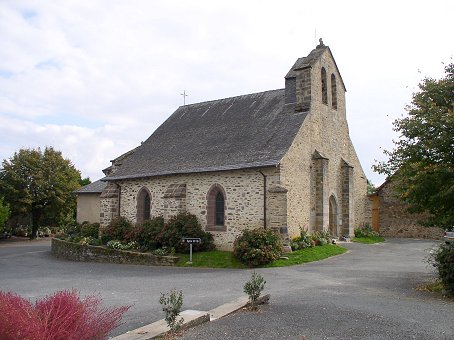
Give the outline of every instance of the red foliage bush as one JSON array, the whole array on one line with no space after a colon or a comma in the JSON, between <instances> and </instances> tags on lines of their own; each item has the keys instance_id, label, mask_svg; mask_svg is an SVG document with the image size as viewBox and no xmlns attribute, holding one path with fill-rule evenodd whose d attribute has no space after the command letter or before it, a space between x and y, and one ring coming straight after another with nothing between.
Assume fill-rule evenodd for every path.
<instances>
[{"instance_id":1,"label":"red foliage bush","mask_svg":"<svg viewBox=\"0 0 454 340\"><path fill-rule=\"evenodd\" d=\"M27 300L11 292L5 293L0 291L0 339L10 340L23 339L45 340L82 339L103 339L115 328L119 325L122 315L131 307L105 308L100 306L102 299L95 296L89 296L81 301L78 291L60 291L38 300L33 304Z\"/></svg>"}]
</instances>

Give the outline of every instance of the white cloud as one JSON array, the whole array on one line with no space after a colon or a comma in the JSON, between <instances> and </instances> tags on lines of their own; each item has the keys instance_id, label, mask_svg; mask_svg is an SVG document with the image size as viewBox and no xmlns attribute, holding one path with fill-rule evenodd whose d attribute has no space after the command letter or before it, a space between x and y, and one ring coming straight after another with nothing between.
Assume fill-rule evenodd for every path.
<instances>
[{"instance_id":1,"label":"white cloud","mask_svg":"<svg viewBox=\"0 0 454 340\"><path fill-rule=\"evenodd\" d=\"M180 93L186 89L189 103L284 87L283 77L298 57L305 56L315 45L315 31L331 47L347 87L347 111L352 138L367 175L378 185L383 178L369 170L374 159L383 159L380 146L390 149L393 136L391 123L411 100L411 93L423 76L439 77L442 73L441 62L452 56L451 17L454 7L451 1L413 1L411 6L393 1L374 3L359 1L325 1L321 3L292 1L278 3L270 1L133 1L57 1L3 1L0 6L0 113L2 140L0 147L0 158L8 158L21 147L52 145L73 161L83 174L94 179L102 176L100 170L108 166L110 160L140 143L183 102Z\"/></svg>"}]
</instances>

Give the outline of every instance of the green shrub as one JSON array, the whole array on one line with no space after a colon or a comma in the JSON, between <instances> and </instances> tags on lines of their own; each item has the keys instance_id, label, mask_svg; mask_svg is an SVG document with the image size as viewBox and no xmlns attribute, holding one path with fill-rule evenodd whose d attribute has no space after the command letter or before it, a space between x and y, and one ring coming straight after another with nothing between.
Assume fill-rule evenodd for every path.
<instances>
[{"instance_id":1,"label":"green shrub","mask_svg":"<svg viewBox=\"0 0 454 340\"><path fill-rule=\"evenodd\" d=\"M51 229L48 227L40 227L38 230L38 236L41 237L49 237L51 233Z\"/></svg>"},{"instance_id":2,"label":"green shrub","mask_svg":"<svg viewBox=\"0 0 454 340\"><path fill-rule=\"evenodd\" d=\"M259 229L252 230L244 230L242 234L234 241L234 254L239 261L251 267L258 266L270 263L275 260L278 259L282 252L282 243L280 237L276 233L271 230Z\"/></svg>"},{"instance_id":3,"label":"green shrub","mask_svg":"<svg viewBox=\"0 0 454 340\"><path fill-rule=\"evenodd\" d=\"M111 221L111 222L106 228L102 229L101 236L102 243L106 244L109 240L125 240L125 236L130 233L132 229L132 225L126 218L122 217L118 217Z\"/></svg>"},{"instance_id":4,"label":"green shrub","mask_svg":"<svg viewBox=\"0 0 454 340\"><path fill-rule=\"evenodd\" d=\"M126 241L136 241L139 245L142 250L153 250L158 248L162 246L162 245L158 239L158 235L160 234L163 229L164 225L164 219L160 216L145 221L141 224L136 225L126 236Z\"/></svg>"},{"instance_id":5,"label":"green shrub","mask_svg":"<svg viewBox=\"0 0 454 340\"><path fill-rule=\"evenodd\" d=\"M203 230L196 216L185 212L184 213L180 213L168 221L157 237L158 244L164 247L174 248L178 252L185 252L189 251L189 245L182 242L182 237L201 238L201 243L197 244L193 244L193 251L203 251L214 250L215 248L213 237L210 233L203 231Z\"/></svg>"},{"instance_id":6,"label":"green shrub","mask_svg":"<svg viewBox=\"0 0 454 340\"><path fill-rule=\"evenodd\" d=\"M98 238L99 236L99 232L100 224L98 223L94 223L84 222L81 224L80 231L81 236L87 237Z\"/></svg>"},{"instance_id":7,"label":"green shrub","mask_svg":"<svg viewBox=\"0 0 454 340\"><path fill-rule=\"evenodd\" d=\"M354 229L355 238L356 237L360 237L358 238L367 237L372 237L379 236L379 233L375 232L370 225L366 224L366 225Z\"/></svg>"},{"instance_id":8,"label":"green shrub","mask_svg":"<svg viewBox=\"0 0 454 340\"><path fill-rule=\"evenodd\" d=\"M309 248L313 246L313 243L311 237L308 233L306 233L308 232L300 227L300 236L293 238L291 242L291 246L292 250L296 250L300 249Z\"/></svg>"},{"instance_id":9,"label":"green shrub","mask_svg":"<svg viewBox=\"0 0 454 340\"><path fill-rule=\"evenodd\" d=\"M63 234L70 235L80 235L81 229L81 225L75 222L71 222L62 227Z\"/></svg>"},{"instance_id":10,"label":"green shrub","mask_svg":"<svg viewBox=\"0 0 454 340\"><path fill-rule=\"evenodd\" d=\"M88 240L88 244L92 246L100 246L102 243L100 239L96 238L91 238Z\"/></svg>"},{"instance_id":11,"label":"green shrub","mask_svg":"<svg viewBox=\"0 0 454 340\"><path fill-rule=\"evenodd\" d=\"M448 244L441 244L438 249L432 252L429 258L429 262L435 267L438 273L439 278L443 284L445 293L450 296L454 296L454 246L453 242Z\"/></svg>"},{"instance_id":12,"label":"green shrub","mask_svg":"<svg viewBox=\"0 0 454 340\"><path fill-rule=\"evenodd\" d=\"M315 245L320 246L327 245L325 244L330 244L332 239L331 235L326 231L315 231L311 236L312 240L314 241Z\"/></svg>"},{"instance_id":13,"label":"green shrub","mask_svg":"<svg viewBox=\"0 0 454 340\"><path fill-rule=\"evenodd\" d=\"M24 226L20 225L13 230L13 234L16 236L21 237L28 237L31 233L31 227L27 226Z\"/></svg>"}]
</instances>

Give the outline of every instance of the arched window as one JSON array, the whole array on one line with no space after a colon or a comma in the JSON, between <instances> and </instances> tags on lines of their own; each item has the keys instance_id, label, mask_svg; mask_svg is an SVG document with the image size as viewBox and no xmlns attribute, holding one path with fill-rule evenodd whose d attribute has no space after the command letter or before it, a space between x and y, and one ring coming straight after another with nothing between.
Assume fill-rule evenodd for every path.
<instances>
[{"instance_id":1,"label":"arched window","mask_svg":"<svg viewBox=\"0 0 454 340\"><path fill-rule=\"evenodd\" d=\"M327 92L327 80L326 71L324 67L322 67L321 70L321 84L322 96L322 100L323 104L327 104L328 103Z\"/></svg>"},{"instance_id":2,"label":"arched window","mask_svg":"<svg viewBox=\"0 0 454 340\"><path fill-rule=\"evenodd\" d=\"M337 89L336 78L334 74L331 74L331 91L332 103L332 107L333 109L337 109Z\"/></svg>"},{"instance_id":3,"label":"arched window","mask_svg":"<svg viewBox=\"0 0 454 340\"><path fill-rule=\"evenodd\" d=\"M226 199L226 195L224 190L222 186L218 184L214 184L210 189L207 194L207 225L206 229L213 231L226 231L225 221Z\"/></svg>"},{"instance_id":4,"label":"arched window","mask_svg":"<svg viewBox=\"0 0 454 340\"><path fill-rule=\"evenodd\" d=\"M137 214L136 219L138 223L140 223L146 220L150 219L151 205L151 197L149 192L146 188L142 188L139 192L138 196L137 197Z\"/></svg>"},{"instance_id":5,"label":"arched window","mask_svg":"<svg viewBox=\"0 0 454 340\"><path fill-rule=\"evenodd\" d=\"M218 192L216 196L215 209L215 219L216 225L224 225L224 220L225 208L224 203L225 205L224 198L221 192Z\"/></svg>"}]
</instances>

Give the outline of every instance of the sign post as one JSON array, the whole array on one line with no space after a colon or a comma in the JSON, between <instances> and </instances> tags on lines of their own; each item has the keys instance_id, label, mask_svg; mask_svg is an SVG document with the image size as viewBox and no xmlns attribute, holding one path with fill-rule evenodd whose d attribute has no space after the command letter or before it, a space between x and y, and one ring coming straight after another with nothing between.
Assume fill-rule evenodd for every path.
<instances>
[{"instance_id":1,"label":"sign post","mask_svg":"<svg viewBox=\"0 0 454 340\"><path fill-rule=\"evenodd\" d=\"M197 244L201 243L201 238L191 238L185 237L182 239L182 243L186 243L189 244L190 248L190 255L189 262L187 263L192 263L192 246L193 244Z\"/></svg>"}]
</instances>

